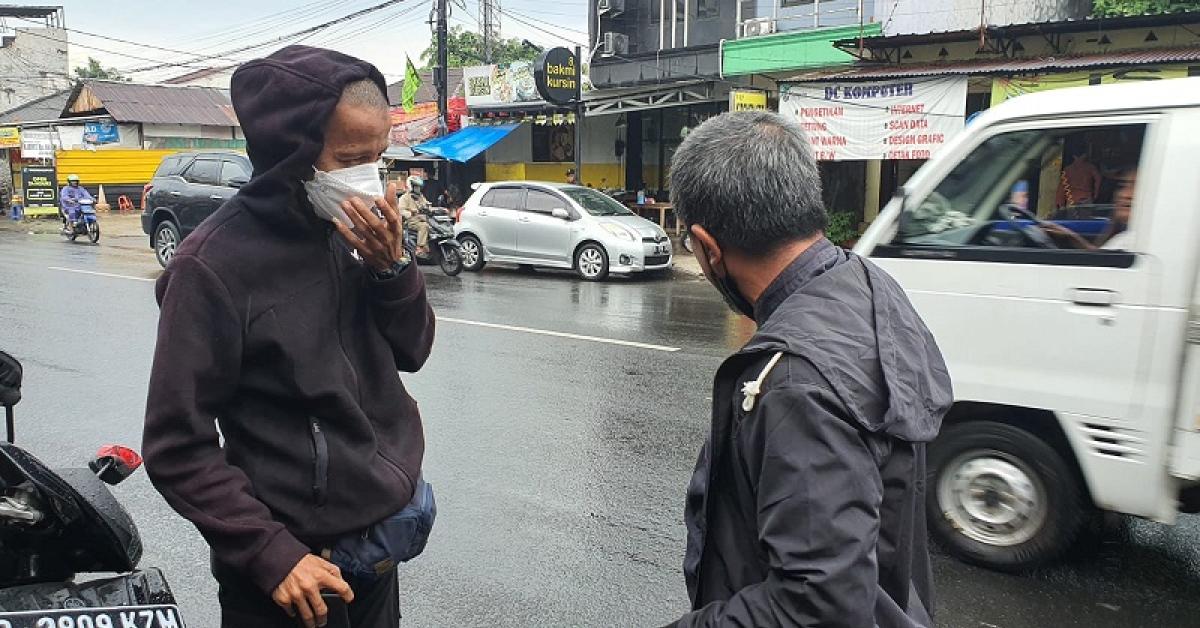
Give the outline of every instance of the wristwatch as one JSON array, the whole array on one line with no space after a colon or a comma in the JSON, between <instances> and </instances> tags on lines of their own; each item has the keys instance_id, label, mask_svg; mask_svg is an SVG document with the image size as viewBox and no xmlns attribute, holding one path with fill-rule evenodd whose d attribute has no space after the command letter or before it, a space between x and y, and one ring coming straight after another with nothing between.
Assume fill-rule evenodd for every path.
<instances>
[{"instance_id":1,"label":"wristwatch","mask_svg":"<svg viewBox=\"0 0 1200 628\"><path fill-rule=\"evenodd\" d=\"M407 268L411 261L409 257L405 256L398 261L393 261L390 267L382 271L378 271L374 269L370 269L370 273L373 278L378 281L386 281L395 278Z\"/></svg>"}]
</instances>

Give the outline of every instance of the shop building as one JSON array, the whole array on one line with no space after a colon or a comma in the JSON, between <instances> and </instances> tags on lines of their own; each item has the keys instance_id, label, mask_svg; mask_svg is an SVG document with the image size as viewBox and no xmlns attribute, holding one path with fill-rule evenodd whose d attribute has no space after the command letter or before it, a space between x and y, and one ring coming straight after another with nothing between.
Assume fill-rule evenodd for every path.
<instances>
[{"instance_id":1,"label":"shop building","mask_svg":"<svg viewBox=\"0 0 1200 628\"><path fill-rule=\"evenodd\" d=\"M842 187L832 193L850 201L829 208L849 211L858 205L855 194L861 192L862 222L873 220L881 206L934 151L967 126L974 115L1013 96L1032 91L1123 81L1145 81L1198 75L1200 66L1200 13L1097 19L1061 19L1043 22L979 26L944 32L847 37L833 43L838 50L859 58L853 65L803 69L779 81L779 111L798 119L809 131L825 171L837 170L839 175L826 177L826 184ZM1064 166L1060 159L1046 165L1034 194L1041 202L1038 212L1047 216L1054 208L1054 190ZM1098 153L1108 150L1100 138L1091 149ZM1030 15L1038 6L1030 3Z\"/></svg>"},{"instance_id":2,"label":"shop building","mask_svg":"<svg viewBox=\"0 0 1200 628\"><path fill-rule=\"evenodd\" d=\"M0 126L0 137L13 139L10 144L0 144L0 150L7 155L10 165L8 171L19 188L24 169L53 167L60 186L69 174L78 174L94 195L102 184L113 207L122 194L135 206L139 204L144 184L151 179L163 156L184 150L215 149L244 150L245 140L225 91L213 88L140 84L114 81L86 80L78 82L70 92L51 95L0 115L7 126Z\"/></svg>"}]
</instances>

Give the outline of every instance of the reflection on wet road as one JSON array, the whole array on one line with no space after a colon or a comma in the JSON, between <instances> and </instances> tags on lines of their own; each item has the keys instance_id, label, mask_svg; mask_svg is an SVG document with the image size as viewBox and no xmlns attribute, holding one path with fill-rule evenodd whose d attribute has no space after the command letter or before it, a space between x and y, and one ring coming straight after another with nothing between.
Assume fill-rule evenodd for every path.
<instances>
[{"instance_id":1,"label":"reflection on wet road","mask_svg":"<svg viewBox=\"0 0 1200 628\"><path fill-rule=\"evenodd\" d=\"M425 416L428 445L425 474L437 486L440 517L426 554L401 570L406 626L660 626L688 608L680 567L684 545L683 494L698 449L707 431L709 386L715 367L753 331L751 323L732 316L706 284L697 280L624 280L587 285L566 274L492 269L450 279L431 269L425 275L441 322L433 358L420 374L405 377ZM53 238L0 234L0 346L18 355L28 367L25 400L18 409L20 442L53 465L78 464L103 442L138 443L157 313L153 297L154 261L141 247L68 245ZM952 627L1197 626L1200 610L1200 522L1189 516L1176 528L1128 519L1095 531L1090 547L1053 569L1020 577L980 570L940 556L935 560L939 625ZM172 513L140 473L116 491L140 524L147 549L143 565L161 566L177 591L190 626L217 626L205 546L191 527Z\"/></svg>"}]
</instances>

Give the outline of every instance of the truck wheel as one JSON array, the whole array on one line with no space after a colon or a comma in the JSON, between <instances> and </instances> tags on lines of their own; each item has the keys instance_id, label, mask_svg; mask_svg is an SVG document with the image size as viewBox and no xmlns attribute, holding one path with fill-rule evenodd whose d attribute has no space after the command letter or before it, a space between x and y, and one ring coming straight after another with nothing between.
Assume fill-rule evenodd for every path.
<instances>
[{"instance_id":1,"label":"truck wheel","mask_svg":"<svg viewBox=\"0 0 1200 628\"><path fill-rule=\"evenodd\" d=\"M1085 507L1082 489L1072 469L1055 449L1035 435L1011 425L992 421L972 421L947 427L929 449L929 480L926 498L927 514L934 536L950 553L967 562L1003 571L1023 571L1055 559L1074 543L1083 522Z\"/></svg>"}]
</instances>

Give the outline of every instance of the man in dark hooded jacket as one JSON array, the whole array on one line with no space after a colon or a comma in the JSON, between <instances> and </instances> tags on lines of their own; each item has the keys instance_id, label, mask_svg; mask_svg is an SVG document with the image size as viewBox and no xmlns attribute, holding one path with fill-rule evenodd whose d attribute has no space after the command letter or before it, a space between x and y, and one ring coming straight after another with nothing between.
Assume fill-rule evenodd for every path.
<instances>
[{"instance_id":1,"label":"man in dark hooded jacket","mask_svg":"<svg viewBox=\"0 0 1200 628\"><path fill-rule=\"evenodd\" d=\"M196 526L210 545L225 627L323 625L327 609L321 590L336 593L348 602L351 625L396 627L400 619L395 569L373 583L346 583L337 568L314 553L346 535L359 533L408 505L421 470L424 445L420 414L396 371L417 371L429 356L435 325L420 272L406 259L394 187L384 191L375 165L388 144L389 126L385 79L372 65L330 50L293 46L239 67L232 79L232 99L254 168L253 179L185 240L156 286L161 315L145 421L144 448L149 476L171 506Z\"/></svg>"},{"instance_id":2,"label":"man in dark hooded jacket","mask_svg":"<svg viewBox=\"0 0 1200 628\"><path fill-rule=\"evenodd\" d=\"M673 626L911 628L932 626L931 578L923 506L926 443L933 438L952 399L947 371L933 339L896 282L871 263L834 246L822 235L827 223L813 151L798 125L768 111L718 115L692 131L674 156L671 172L671 199L693 236L695 253L704 272L734 310L755 320L759 329L745 347L723 363L715 376L711 431L689 487L686 512L688 535L685 575L694 610Z\"/></svg>"}]
</instances>

